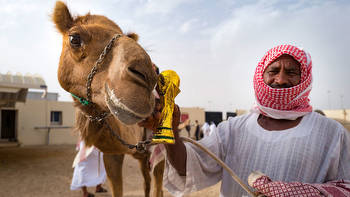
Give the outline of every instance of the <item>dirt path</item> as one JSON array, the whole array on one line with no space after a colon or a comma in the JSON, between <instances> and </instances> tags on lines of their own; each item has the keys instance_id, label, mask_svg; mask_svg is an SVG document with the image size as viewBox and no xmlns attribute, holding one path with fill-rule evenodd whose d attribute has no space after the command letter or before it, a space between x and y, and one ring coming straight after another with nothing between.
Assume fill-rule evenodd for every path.
<instances>
[{"instance_id":1,"label":"dirt path","mask_svg":"<svg viewBox=\"0 0 350 197\"><path fill-rule=\"evenodd\" d=\"M69 191L73 170L71 166L76 153L74 145L58 145L56 146L32 146L17 148L0 148L0 197L80 197L82 193L79 191ZM123 169L124 179L124 197L139 197L143 196L143 181L137 161L130 157L126 156ZM215 197L219 196L220 183L211 187L195 193L185 196L188 197ZM106 197L111 197L110 193L105 194L98 194L95 196ZM172 197L164 188L165 193L164 197ZM350 131L350 124L345 124L346 128ZM87 188L91 193L95 188ZM108 183L103 185L108 189Z\"/></svg>"},{"instance_id":2,"label":"dirt path","mask_svg":"<svg viewBox=\"0 0 350 197\"><path fill-rule=\"evenodd\" d=\"M70 191L70 186L73 170L71 166L75 153L75 147L71 145L58 145L56 146L33 146L17 148L0 148L0 196L3 197L56 197L79 197L83 194L79 191ZM137 161L127 156L123 166L124 180L124 197L139 197L143 196L143 180L138 165ZM219 196L219 191L220 183L214 186L187 196L188 197L210 197ZM95 196L106 197L111 197L110 193L105 194L98 194ZM165 197L171 197L171 196L165 189ZM95 188L87 188L91 193ZM108 182L104 185L108 190Z\"/></svg>"}]
</instances>

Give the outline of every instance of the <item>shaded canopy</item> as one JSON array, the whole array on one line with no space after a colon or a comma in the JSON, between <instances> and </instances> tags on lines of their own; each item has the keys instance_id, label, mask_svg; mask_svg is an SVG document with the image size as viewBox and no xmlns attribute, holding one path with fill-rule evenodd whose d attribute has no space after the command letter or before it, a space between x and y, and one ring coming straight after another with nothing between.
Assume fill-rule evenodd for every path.
<instances>
[{"instance_id":1,"label":"shaded canopy","mask_svg":"<svg viewBox=\"0 0 350 197\"><path fill-rule=\"evenodd\" d=\"M9 73L7 74L0 74L0 107L14 107L15 103L18 102L25 102L27 94L29 88L34 89L44 89L46 93L47 88L46 84L43 78L39 76L35 76L27 75L24 76L19 74L13 75Z\"/></svg>"}]
</instances>

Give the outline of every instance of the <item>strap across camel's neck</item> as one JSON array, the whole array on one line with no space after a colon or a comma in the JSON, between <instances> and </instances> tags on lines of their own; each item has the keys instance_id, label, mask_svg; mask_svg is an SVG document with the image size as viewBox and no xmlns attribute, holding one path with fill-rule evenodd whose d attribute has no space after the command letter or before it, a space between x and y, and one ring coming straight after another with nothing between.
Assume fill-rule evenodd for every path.
<instances>
[{"instance_id":1,"label":"strap across camel's neck","mask_svg":"<svg viewBox=\"0 0 350 197\"><path fill-rule=\"evenodd\" d=\"M86 106L92 103L93 102L90 102L86 99L82 97L78 97L78 96L72 93L70 94L79 101L82 105Z\"/></svg>"}]
</instances>

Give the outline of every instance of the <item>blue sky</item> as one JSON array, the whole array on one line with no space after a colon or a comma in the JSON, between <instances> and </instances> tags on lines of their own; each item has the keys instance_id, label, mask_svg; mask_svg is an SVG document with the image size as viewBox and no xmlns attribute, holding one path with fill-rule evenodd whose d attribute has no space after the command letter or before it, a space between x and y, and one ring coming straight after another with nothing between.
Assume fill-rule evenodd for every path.
<instances>
[{"instance_id":1,"label":"blue sky","mask_svg":"<svg viewBox=\"0 0 350 197\"><path fill-rule=\"evenodd\" d=\"M329 109L350 108L350 66L348 61L350 40L350 1L297 0L279 1L275 0L245 1L221 0L214 1L202 0L123 0L117 1L67 0L66 2L74 15L82 15L88 13L104 15L115 21L126 32L135 32L139 34L141 44L161 70L174 69L181 77L181 92L176 99L177 104L186 107L203 107L209 110L231 111L235 109L249 109L254 103L252 79L256 64L268 49L276 45L287 43L299 46L310 52L313 62L314 81L310 99L314 108ZM39 0L33 1L25 0L11 1L1 0L0 15L2 22L0 26L0 54L1 62L0 73L28 73L41 75L45 79L50 92L58 92L61 100L71 100L70 95L60 88L57 79L57 69L61 46L61 37L50 20L50 15L56 1Z\"/></svg>"}]
</instances>

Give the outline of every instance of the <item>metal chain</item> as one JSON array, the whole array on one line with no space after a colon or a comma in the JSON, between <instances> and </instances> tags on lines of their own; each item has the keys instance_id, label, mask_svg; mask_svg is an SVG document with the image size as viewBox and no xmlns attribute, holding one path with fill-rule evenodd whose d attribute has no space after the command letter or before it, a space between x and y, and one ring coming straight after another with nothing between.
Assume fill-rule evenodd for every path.
<instances>
[{"instance_id":1,"label":"metal chain","mask_svg":"<svg viewBox=\"0 0 350 197\"><path fill-rule=\"evenodd\" d=\"M101 114L98 116L91 116L81 112L84 115L92 122L97 122L102 125L105 123L107 125L109 132L110 130L111 135L115 137L122 145L126 146L130 149L134 149L135 148L138 152L143 153L145 153L147 150L147 145L151 143L151 140L148 140L140 141L136 144L134 145L126 142L115 132L113 130L110 126L105 119L107 116L112 115L108 112L105 112Z\"/></svg>"},{"instance_id":2,"label":"metal chain","mask_svg":"<svg viewBox=\"0 0 350 197\"><path fill-rule=\"evenodd\" d=\"M104 112L101 114L96 116L86 115L85 116L91 121L95 121L100 122L109 115L112 115L108 112Z\"/></svg>"},{"instance_id":3,"label":"metal chain","mask_svg":"<svg viewBox=\"0 0 350 197\"><path fill-rule=\"evenodd\" d=\"M116 133L113 130L110 126L104 119L111 114L109 112L105 112L97 116L92 116L84 114L90 121L95 122L102 124L105 122L112 136L114 136L122 145L126 146L130 149L134 149L135 148L138 152L143 153L147 151L146 146L151 143L151 140L139 141L136 145L130 144L126 142ZM87 87L87 101L92 104L91 91L91 85L94 75L98 72L98 68L99 66L103 61L105 57L111 49L113 45L114 41L122 36L122 34L115 34L113 37L105 47L104 49L95 63L87 78L86 89Z\"/></svg>"},{"instance_id":4,"label":"metal chain","mask_svg":"<svg viewBox=\"0 0 350 197\"><path fill-rule=\"evenodd\" d=\"M94 76L97 72L98 71L98 67L103 61L108 52L110 51L113 45L114 41L122 36L122 34L115 34L113 37L105 47L104 49L95 63L87 78L86 89L87 87L87 100L88 102L92 102L91 93L91 84Z\"/></svg>"},{"instance_id":5,"label":"metal chain","mask_svg":"<svg viewBox=\"0 0 350 197\"><path fill-rule=\"evenodd\" d=\"M131 144L130 144L126 142L116 133L115 133L108 123L106 121L106 124L112 136L116 137L116 138L122 145L126 146L130 149L132 149L136 148L137 151L141 153L145 153L147 151L147 147L146 146L151 143L151 140L140 141L136 144L135 145Z\"/></svg>"}]
</instances>

